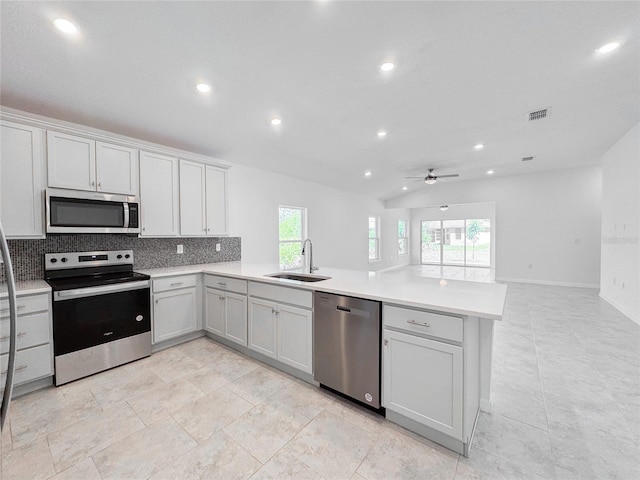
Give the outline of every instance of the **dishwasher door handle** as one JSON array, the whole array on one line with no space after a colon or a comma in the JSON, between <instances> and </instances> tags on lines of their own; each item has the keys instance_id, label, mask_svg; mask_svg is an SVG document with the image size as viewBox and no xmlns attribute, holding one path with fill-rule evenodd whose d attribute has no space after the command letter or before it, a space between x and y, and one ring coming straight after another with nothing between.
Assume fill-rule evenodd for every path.
<instances>
[{"instance_id":1,"label":"dishwasher door handle","mask_svg":"<svg viewBox=\"0 0 640 480\"><path fill-rule=\"evenodd\" d=\"M343 307L339 305L335 307L337 308L335 309L342 311L350 313L351 311L351 309L346 307Z\"/></svg>"}]
</instances>

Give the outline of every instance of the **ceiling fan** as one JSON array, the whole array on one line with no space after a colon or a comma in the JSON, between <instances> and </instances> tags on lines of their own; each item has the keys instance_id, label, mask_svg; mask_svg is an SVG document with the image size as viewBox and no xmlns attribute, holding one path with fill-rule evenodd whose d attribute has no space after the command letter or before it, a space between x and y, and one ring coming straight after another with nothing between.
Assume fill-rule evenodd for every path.
<instances>
[{"instance_id":1,"label":"ceiling fan","mask_svg":"<svg viewBox=\"0 0 640 480\"><path fill-rule=\"evenodd\" d=\"M435 184L439 178L459 177L459 174L439 175L436 176L434 173L434 168L428 169L428 174L424 177L404 177L407 179L419 179L424 181L427 185Z\"/></svg>"}]
</instances>

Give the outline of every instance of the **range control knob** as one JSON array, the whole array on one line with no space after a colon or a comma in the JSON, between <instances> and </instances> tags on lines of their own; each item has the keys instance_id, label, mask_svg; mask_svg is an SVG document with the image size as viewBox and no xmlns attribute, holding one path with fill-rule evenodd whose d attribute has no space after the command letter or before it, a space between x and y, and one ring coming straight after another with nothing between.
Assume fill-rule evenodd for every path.
<instances>
[{"instance_id":1,"label":"range control knob","mask_svg":"<svg viewBox=\"0 0 640 480\"><path fill-rule=\"evenodd\" d=\"M57 258L51 258L50 261L52 263L56 263L58 261Z\"/></svg>"},{"instance_id":2,"label":"range control knob","mask_svg":"<svg viewBox=\"0 0 640 480\"><path fill-rule=\"evenodd\" d=\"M130 254L126 254L125 257L125 258L129 259L127 258L130 258Z\"/></svg>"},{"instance_id":3,"label":"range control knob","mask_svg":"<svg viewBox=\"0 0 640 480\"><path fill-rule=\"evenodd\" d=\"M120 255L119 253L117 256L117 259L121 259L122 257L121 253Z\"/></svg>"},{"instance_id":4,"label":"range control knob","mask_svg":"<svg viewBox=\"0 0 640 480\"><path fill-rule=\"evenodd\" d=\"M61 260L63 263L66 262L67 262L67 258L66 257L62 257Z\"/></svg>"}]
</instances>

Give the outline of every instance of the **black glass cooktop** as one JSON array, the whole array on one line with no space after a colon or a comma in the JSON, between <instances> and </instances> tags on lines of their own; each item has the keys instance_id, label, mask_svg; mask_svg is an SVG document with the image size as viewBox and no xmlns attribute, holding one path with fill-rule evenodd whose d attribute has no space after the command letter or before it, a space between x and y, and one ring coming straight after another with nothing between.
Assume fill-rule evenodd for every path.
<instances>
[{"instance_id":1,"label":"black glass cooktop","mask_svg":"<svg viewBox=\"0 0 640 480\"><path fill-rule=\"evenodd\" d=\"M54 291L58 291L89 287L116 284L150 279L149 275L143 274L136 272L131 271L127 272L120 272L98 273L87 275L82 275L59 278L50 278L46 280Z\"/></svg>"}]
</instances>

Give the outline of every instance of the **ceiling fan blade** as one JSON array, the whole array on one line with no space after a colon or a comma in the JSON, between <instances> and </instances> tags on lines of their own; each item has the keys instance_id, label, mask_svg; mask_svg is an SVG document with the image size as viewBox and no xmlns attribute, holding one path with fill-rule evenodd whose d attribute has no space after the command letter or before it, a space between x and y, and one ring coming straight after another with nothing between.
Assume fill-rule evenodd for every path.
<instances>
[{"instance_id":1,"label":"ceiling fan blade","mask_svg":"<svg viewBox=\"0 0 640 480\"><path fill-rule=\"evenodd\" d=\"M423 179L426 177L424 176L411 176L407 177L403 177L406 179Z\"/></svg>"},{"instance_id":2,"label":"ceiling fan blade","mask_svg":"<svg viewBox=\"0 0 640 480\"><path fill-rule=\"evenodd\" d=\"M437 178L444 178L455 177L459 177L459 174L450 174L448 175L437 175Z\"/></svg>"}]
</instances>

